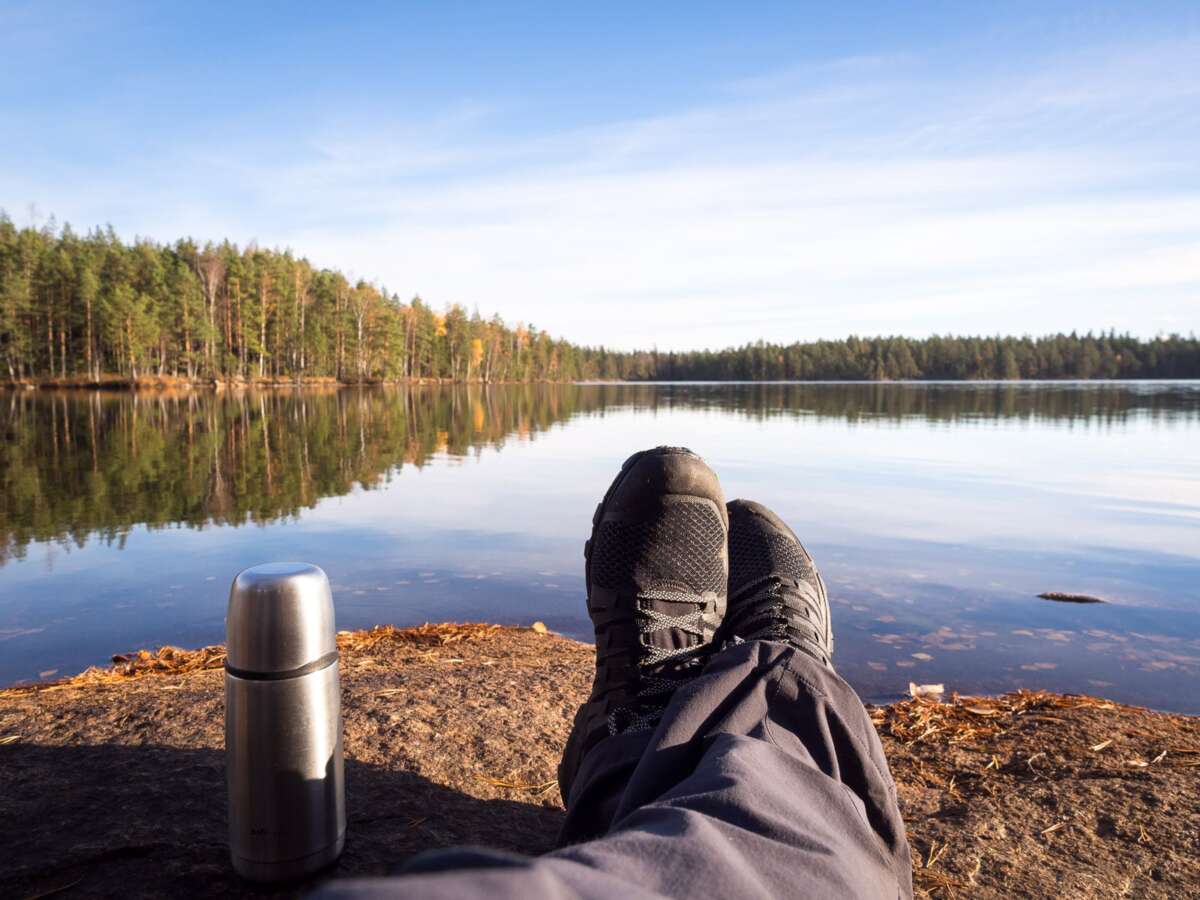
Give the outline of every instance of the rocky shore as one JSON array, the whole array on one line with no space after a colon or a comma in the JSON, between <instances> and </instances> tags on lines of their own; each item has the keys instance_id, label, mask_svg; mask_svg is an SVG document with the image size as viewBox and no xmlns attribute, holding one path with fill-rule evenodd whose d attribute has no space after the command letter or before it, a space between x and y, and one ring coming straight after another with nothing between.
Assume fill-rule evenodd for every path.
<instances>
[{"instance_id":1,"label":"rocky shore","mask_svg":"<svg viewBox=\"0 0 1200 900\"><path fill-rule=\"evenodd\" d=\"M929 896L1183 897L1200 893L1200 719L1156 713L1095 698L1024 692L996 698L915 699L872 709L898 785L912 846L917 893ZM222 649L188 651L171 648L116 657L113 666L52 684L0 690L0 896L20 898L59 896L271 896L236 879L226 858L223 753ZM423 849L473 842L535 854L551 848L563 814L554 772L574 710L590 686L592 647L537 630L481 625L432 625L414 629L381 628L341 635L349 832L345 855L328 877L379 872ZM304 884L277 895L303 894Z\"/></svg>"}]
</instances>

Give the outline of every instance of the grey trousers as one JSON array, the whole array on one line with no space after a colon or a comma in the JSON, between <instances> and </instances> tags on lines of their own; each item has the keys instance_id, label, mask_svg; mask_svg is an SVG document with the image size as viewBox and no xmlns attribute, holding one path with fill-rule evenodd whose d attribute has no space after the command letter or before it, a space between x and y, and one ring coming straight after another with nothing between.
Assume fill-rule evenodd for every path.
<instances>
[{"instance_id":1,"label":"grey trousers","mask_svg":"<svg viewBox=\"0 0 1200 900\"><path fill-rule=\"evenodd\" d=\"M788 645L756 641L733 646L714 656L701 677L677 691L655 731L609 737L588 754L571 788L561 850L536 858L471 848L426 853L414 858L397 877L331 882L320 892L321 897L539 898L747 897L882 898L912 897L911 862L894 786L877 734L859 698L840 677Z\"/></svg>"}]
</instances>

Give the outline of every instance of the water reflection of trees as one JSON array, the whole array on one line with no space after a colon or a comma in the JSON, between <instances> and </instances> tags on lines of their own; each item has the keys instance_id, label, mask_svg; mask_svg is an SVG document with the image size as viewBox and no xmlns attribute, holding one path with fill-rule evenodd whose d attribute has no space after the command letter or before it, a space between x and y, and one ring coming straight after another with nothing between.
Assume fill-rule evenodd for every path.
<instances>
[{"instance_id":1,"label":"water reflection of trees","mask_svg":"<svg viewBox=\"0 0 1200 900\"><path fill-rule=\"evenodd\" d=\"M990 384L755 384L727 385L551 385L424 387L301 392L146 394L11 392L0 394L4 438L0 445L0 561L20 555L31 541L59 540L82 544L90 534L118 543L133 525L149 526L262 523L297 514L323 497L345 494L357 485L370 489L405 465L423 466L436 452L462 457L513 438L528 438L574 416L630 409L664 410L715 409L749 417L808 416L854 422L918 420L964 422L1015 418L1070 424L1117 425L1134 416L1198 421L1200 389L1192 385L1155 386L1092 383L1083 386Z\"/></svg>"},{"instance_id":2,"label":"water reflection of trees","mask_svg":"<svg viewBox=\"0 0 1200 900\"><path fill-rule=\"evenodd\" d=\"M855 421L923 419L929 421L965 423L975 420L1021 419L1064 424L1120 425L1135 416L1169 420L1183 416L1196 420L1200 413L1200 383L1060 382L1028 383L995 382L917 383L878 382L812 383L760 382L713 384L680 383L651 385L611 384L594 386L597 395L584 405L608 408L624 406L660 410L709 408L759 419L788 416Z\"/></svg>"},{"instance_id":3,"label":"water reflection of trees","mask_svg":"<svg viewBox=\"0 0 1200 900\"><path fill-rule=\"evenodd\" d=\"M15 392L0 395L4 438L0 446L0 561L21 554L30 541L62 540L81 545L90 534L118 543L133 525L149 526L262 523L297 514L323 497L345 494L358 484L369 489L405 465L423 466L438 451L461 456L504 443L510 436L529 437L574 414L580 389L526 385L498 390L472 386L449 389L383 389L179 395Z\"/></svg>"}]
</instances>

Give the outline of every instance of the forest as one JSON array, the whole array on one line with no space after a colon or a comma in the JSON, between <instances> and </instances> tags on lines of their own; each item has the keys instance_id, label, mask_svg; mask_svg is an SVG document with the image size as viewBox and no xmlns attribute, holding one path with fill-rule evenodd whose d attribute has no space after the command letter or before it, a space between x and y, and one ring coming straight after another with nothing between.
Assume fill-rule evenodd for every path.
<instances>
[{"instance_id":1,"label":"forest","mask_svg":"<svg viewBox=\"0 0 1200 900\"><path fill-rule=\"evenodd\" d=\"M597 380L918 380L1200 377L1200 338L1175 334L1146 340L1114 333L1008 337L1004 336L863 337L778 344L759 342L729 349L680 352L624 351L576 345L523 322L512 325L452 303L439 311L416 296L407 301L384 288L313 264L289 251L182 239L170 245L142 239L125 244L110 226L79 235L68 225L19 228L0 210L0 379L9 383L101 383L115 379L169 378L211 383L318 380L357 383L427 379L484 383Z\"/></svg>"}]
</instances>

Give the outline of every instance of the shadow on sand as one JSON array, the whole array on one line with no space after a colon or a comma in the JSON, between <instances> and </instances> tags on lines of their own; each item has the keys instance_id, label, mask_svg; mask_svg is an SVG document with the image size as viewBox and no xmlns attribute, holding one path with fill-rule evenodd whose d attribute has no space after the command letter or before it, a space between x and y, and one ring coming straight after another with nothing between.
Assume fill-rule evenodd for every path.
<instances>
[{"instance_id":1,"label":"shadow on sand","mask_svg":"<svg viewBox=\"0 0 1200 900\"><path fill-rule=\"evenodd\" d=\"M558 808L514 801L479 799L411 774L346 760L348 833L345 851L336 866L314 880L275 891L256 889L233 874L227 855L224 753L215 749L183 749L145 745L45 746L15 743L0 749L0 897L87 896L157 897L178 896L296 896L325 878L386 873L390 867L423 850L459 844L478 844L535 854L551 848L564 814Z\"/></svg>"}]
</instances>

